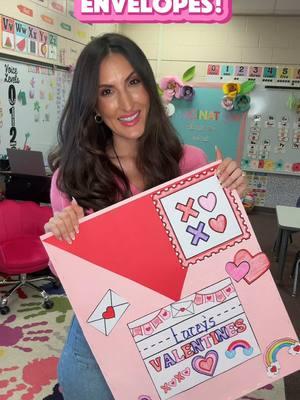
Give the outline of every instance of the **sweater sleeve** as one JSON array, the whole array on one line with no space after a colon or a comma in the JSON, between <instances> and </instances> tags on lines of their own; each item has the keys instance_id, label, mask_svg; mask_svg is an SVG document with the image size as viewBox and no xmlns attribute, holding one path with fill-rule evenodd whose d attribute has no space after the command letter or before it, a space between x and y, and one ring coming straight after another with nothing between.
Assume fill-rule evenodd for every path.
<instances>
[{"instance_id":1,"label":"sweater sleeve","mask_svg":"<svg viewBox=\"0 0 300 400\"><path fill-rule=\"evenodd\" d=\"M206 153L200 148L194 146L188 145L184 145L183 148L183 154L182 158L180 162L180 169L182 174L184 174L190 172L207 164L208 164L208 159Z\"/></svg>"},{"instance_id":2,"label":"sweater sleeve","mask_svg":"<svg viewBox=\"0 0 300 400\"><path fill-rule=\"evenodd\" d=\"M70 205L70 201L66 195L57 188L57 182L58 170L56 170L53 175L52 177L50 191L50 199L53 212L53 213L62 211L63 209L69 205ZM49 261L49 267L54 275L58 275L57 274L51 261Z\"/></svg>"},{"instance_id":3,"label":"sweater sleeve","mask_svg":"<svg viewBox=\"0 0 300 400\"><path fill-rule=\"evenodd\" d=\"M57 187L57 182L58 170L56 170L53 175L52 178L50 192L50 197L53 213L61 211L70 204L70 201L65 193L61 192Z\"/></svg>"}]
</instances>

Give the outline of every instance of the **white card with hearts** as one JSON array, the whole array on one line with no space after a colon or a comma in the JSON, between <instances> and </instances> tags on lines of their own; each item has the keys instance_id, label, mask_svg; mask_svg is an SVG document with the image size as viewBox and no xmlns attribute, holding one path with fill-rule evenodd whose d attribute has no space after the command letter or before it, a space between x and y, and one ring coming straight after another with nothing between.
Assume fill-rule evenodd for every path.
<instances>
[{"instance_id":1,"label":"white card with hearts","mask_svg":"<svg viewBox=\"0 0 300 400\"><path fill-rule=\"evenodd\" d=\"M159 214L162 220L168 235L183 265L188 267L203 259L240 242L245 239L249 238L250 234L243 218L236 213L237 209L237 205L234 198L228 191L224 191L218 182L218 178L213 171L207 171L207 173L196 176L181 185L174 185L166 190L157 192L153 196L154 203Z\"/></svg>"}]
</instances>

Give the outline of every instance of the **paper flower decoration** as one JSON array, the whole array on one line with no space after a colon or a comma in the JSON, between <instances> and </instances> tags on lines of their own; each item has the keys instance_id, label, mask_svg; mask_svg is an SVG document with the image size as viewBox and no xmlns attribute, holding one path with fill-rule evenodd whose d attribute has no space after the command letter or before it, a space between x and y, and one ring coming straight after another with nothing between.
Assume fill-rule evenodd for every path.
<instances>
[{"instance_id":1,"label":"paper flower decoration","mask_svg":"<svg viewBox=\"0 0 300 400\"><path fill-rule=\"evenodd\" d=\"M246 81L241 84L237 83L227 83L223 85L223 91L225 95L221 102L222 107L228 111L233 110L237 112L244 112L249 110L250 106L250 97L246 95L253 90L255 86L255 82L250 80Z\"/></svg>"},{"instance_id":2,"label":"paper flower decoration","mask_svg":"<svg viewBox=\"0 0 300 400\"><path fill-rule=\"evenodd\" d=\"M237 95L233 101L233 107L234 111L239 112L245 112L249 110L250 108L250 97L247 95Z\"/></svg>"},{"instance_id":3,"label":"paper flower decoration","mask_svg":"<svg viewBox=\"0 0 300 400\"><path fill-rule=\"evenodd\" d=\"M233 109L233 99L230 97L226 95L227 96L224 96L221 102L221 105L225 110L230 111Z\"/></svg>"},{"instance_id":4,"label":"paper flower decoration","mask_svg":"<svg viewBox=\"0 0 300 400\"><path fill-rule=\"evenodd\" d=\"M241 85L238 83L225 83L223 86L223 90L224 94L230 98L235 98L238 93L240 93L240 91Z\"/></svg>"},{"instance_id":5,"label":"paper flower decoration","mask_svg":"<svg viewBox=\"0 0 300 400\"><path fill-rule=\"evenodd\" d=\"M160 88L162 89L163 93L163 99L166 101L170 101L172 100L174 96L179 99L180 97L181 99L181 89L183 86L183 82L176 76L167 76L163 78L162 77L160 84Z\"/></svg>"},{"instance_id":6,"label":"paper flower decoration","mask_svg":"<svg viewBox=\"0 0 300 400\"><path fill-rule=\"evenodd\" d=\"M183 99L191 101L193 98L195 94L193 87L186 85L181 88L181 96Z\"/></svg>"},{"instance_id":7,"label":"paper flower decoration","mask_svg":"<svg viewBox=\"0 0 300 400\"><path fill-rule=\"evenodd\" d=\"M195 66L190 67L183 75L181 80L178 76L167 76L161 79L160 84L157 88L160 96L162 97L164 103L167 104L171 102L174 98L188 100L192 100L195 93L193 87L190 85L186 85L183 83L190 81L194 77L195 73Z\"/></svg>"}]
</instances>

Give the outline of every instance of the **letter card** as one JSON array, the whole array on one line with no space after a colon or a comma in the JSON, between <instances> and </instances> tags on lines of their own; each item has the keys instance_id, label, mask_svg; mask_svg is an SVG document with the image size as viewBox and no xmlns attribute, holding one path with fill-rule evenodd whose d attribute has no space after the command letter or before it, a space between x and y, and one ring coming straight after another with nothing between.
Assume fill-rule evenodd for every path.
<instances>
[{"instance_id":1,"label":"letter card","mask_svg":"<svg viewBox=\"0 0 300 400\"><path fill-rule=\"evenodd\" d=\"M300 365L300 345L269 271L269 260L261 250L238 195L222 188L215 173L220 163L216 162L82 219L76 240L71 245L57 240L49 234L43 236L43 242L68 295L85 335L116 400L197 400L201 398L224 400L235 399L299 369Z\"/></svg>"}]
</instances>

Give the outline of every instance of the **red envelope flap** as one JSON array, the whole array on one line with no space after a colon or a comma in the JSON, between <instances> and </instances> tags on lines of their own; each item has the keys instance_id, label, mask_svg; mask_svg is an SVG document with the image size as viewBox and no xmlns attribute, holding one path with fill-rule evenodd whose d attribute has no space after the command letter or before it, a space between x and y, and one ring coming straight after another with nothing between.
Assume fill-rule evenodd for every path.
<instances>
[{"instance_id":1,"label":"red envelope flap","mask_svg":"<svg viewBox=\"0 0 300 400\"><path fill-rule=\"evenodd\" d=\"M159 293L175 301L180 300L182 290L187 272L187 270L180 265L163 226L155 209L150 195L147 195L80 224L80 233L71 245L51 237L45 241L55 246L120 275L130 279Z\"/></svg>"}]
</instances>

